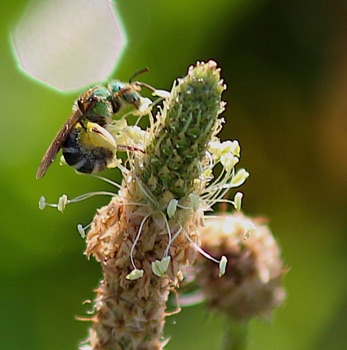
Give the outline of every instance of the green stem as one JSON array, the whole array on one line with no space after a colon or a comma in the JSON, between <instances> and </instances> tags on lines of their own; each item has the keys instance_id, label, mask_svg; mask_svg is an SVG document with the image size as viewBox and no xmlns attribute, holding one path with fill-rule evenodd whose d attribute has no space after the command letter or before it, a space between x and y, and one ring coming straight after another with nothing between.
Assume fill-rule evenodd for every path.
<instances>
[{"instance_id":1,"label":"green stem","mask_svg":"<svg viewBox=\"0 0 347 350\"><path fill-rule=\"evenodd\" d=\"M225 325L225 335L222 348L224 350L245 350L247 345L248 322L239 322L233 319L227 318Z\"/></svg>"}]
</instances>

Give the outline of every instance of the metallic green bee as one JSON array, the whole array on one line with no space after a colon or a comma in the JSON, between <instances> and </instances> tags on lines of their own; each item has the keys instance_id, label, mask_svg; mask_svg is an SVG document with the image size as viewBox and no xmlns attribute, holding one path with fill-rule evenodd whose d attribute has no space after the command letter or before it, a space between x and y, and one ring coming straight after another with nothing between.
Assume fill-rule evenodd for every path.
<instances>
[{"instance_id":1,"label":"metallic green bee","mask_svg":"<svg viewBox=\"0 0 347 350\"><path fill-rule=\"evenodd\" d=\"M140 95L141 88L144 87L155 90L147 84L140 82L131 82L131 78L128 84L115 80L111 81L106 88L100 85L93 87L82 93L74 104L72 113L51 143L46 152L40 164L36 174L37 179L43 177L61 148L66 163L80 172L87 173L92 173L101 171L107 168L114 158L118 148L134 150L139 150L125 146L117 146L115 139L106 129L107 125L111 124L113 115L117 113L124 107L131 105L137 110L141 110L144 104L144 100L149 101ZM133 77L144 71L144 70L135 73Z\"/></svg>"}]
</instances>

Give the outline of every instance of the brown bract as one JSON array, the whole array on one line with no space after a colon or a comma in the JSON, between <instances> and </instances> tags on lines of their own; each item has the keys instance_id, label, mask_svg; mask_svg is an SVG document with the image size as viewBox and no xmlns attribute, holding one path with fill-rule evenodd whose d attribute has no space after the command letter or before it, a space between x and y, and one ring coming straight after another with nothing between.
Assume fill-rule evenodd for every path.
<instances>
[{"instance_id":1,"label":"brown bract","mask_svg":"<svg viewBox=\"0 0 347 350\"><path fill-rule=\"evenodd\" d=\"M281 281L286 271L283 263L278 245L268 227L263 221L258 219L253 220L239 213L238 214L222 215L206 221L206 226L201 229L202 247L210 254L217 257L224 255L229 259L226 274L219 279L218 274L218 267L210 261L199 256L196 262L197 272L196 281L203 291L206 302L211 309L225 314L229 317L241 321L245 321L257 316L268 317L274 309L283 303L286 293Z\"/></svg>"},{"instance_id":2,"label":"brown bract","mask_svg":"<svg viewBox=\"0 0 347 350\"><path fill-rule=\"evenodd\" d=\"M149 207L132 204L132 200L123 194L128 190L122 190L122 196L114 196L109 205L100 209L94 219L90 232L88 233L86 255L93 256L101 264L103 271L103 278L97 290L97 296L95 302L95 316L91 319L93 323L89 340L93 349L161 349L163 344L161 339L165 318L166 303L171 288L178 283L177 274L183 266L192 263L195 257L195 250L182 231L170 246L169 253L172 261L165 277L154 276L150 263L162 259L168 243L168 233L163 220L158 220L155 212L151 213ZM139 231L143 223L141 234L133 250L133 257L136 267L144 270L144 276L136 280L130 280L125 277L133 270L130 257L132 246ZM170 227L171 235L175 235L179 227L172 221ZM192 240L196 239L194 231L188 219L189 230Z\"/></svg>"}]
</instances>

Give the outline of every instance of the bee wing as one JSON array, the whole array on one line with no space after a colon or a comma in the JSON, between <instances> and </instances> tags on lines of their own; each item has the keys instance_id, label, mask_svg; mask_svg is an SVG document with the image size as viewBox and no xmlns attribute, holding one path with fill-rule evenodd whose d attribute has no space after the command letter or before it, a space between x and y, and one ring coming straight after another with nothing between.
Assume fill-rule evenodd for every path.
<instances>
[{"instance_id":1,"label":"bee wing","mask_svg":"<svg viewBox=\"0 0 347 350\"><path fill-rule=\"evenodd\" d=\"M68 136L76 125L81 119L83 115L79 108L73 112L60 130L55 137L48 148L41 161L36 174L36 179L42 178L45 174L47 170L54 160L57 154L62 147Z\"/></svg>"}]
</instances>

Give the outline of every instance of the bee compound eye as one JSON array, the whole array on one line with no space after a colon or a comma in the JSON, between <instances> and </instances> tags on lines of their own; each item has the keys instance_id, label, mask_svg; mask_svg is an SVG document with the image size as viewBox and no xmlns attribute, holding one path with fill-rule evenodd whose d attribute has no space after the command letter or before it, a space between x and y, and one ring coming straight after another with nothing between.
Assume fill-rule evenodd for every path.
<instances>
[{"instance_id":1,"label":"bee compound eye","mask_svg":"<svg viewBox=\"0 0 347 350\"><path fill-rule=\"evenodd\" d=\"M130 104L134 104L135 105L140 99L140 97L138 93L132 91L126 94L124 94L124 97L123 97L126 102Z\"/></svg>"},{"instance_id":2,"label":"bee compound eye","mask_svg":"<svg viewBox=\"0 0 347 350\"><path fill-rule=\"evenodd\" d=\"M127 85L124 83L117 80L113 80L115 81L111 81L108 85L108 87L112 94L116 94L123 90L127 88Z\"/></svg>"}]
</instances>

